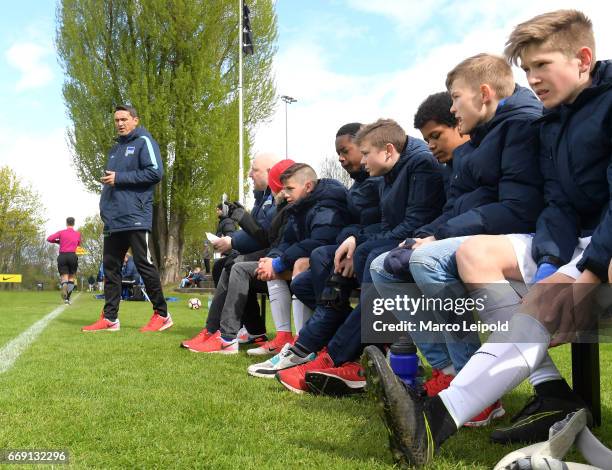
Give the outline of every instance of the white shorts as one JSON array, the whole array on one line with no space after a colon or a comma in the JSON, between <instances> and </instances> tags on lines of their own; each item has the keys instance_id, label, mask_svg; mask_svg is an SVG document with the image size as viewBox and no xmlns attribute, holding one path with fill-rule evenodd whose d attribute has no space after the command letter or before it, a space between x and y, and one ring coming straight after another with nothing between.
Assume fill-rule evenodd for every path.
<instances>
[{"instance_id":1,"label":"white shorts","mask_svg":"<svg viewBox=\"0 0 612 470\"><path fill-rule=\"evenodd\" d=\"M506 236L512 244L517 260L520 271L526 284L533 284L535 275L537 270L537 266L531 255L532 249L532 243L534 234L510 234ZM579 238L579 242L575 249L570 262L565 265L560 267L557 272L564 274L576 280L581 273L576 267L577 263L581 260L584 251L590 243L591 237Z\"/></svg>"}]
</instances>

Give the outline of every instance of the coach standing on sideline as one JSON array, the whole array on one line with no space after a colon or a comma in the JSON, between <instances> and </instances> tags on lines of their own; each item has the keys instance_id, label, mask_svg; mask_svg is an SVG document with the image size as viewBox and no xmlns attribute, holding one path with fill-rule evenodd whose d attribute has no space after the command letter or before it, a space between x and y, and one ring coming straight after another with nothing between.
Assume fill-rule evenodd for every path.
<instances>
[{"instance_id":1,"label":"coach standing on sideline","mask_svg":"<svg viewBox=\"0 0 612 470\"><path fill-rule=\"evenodd\" d=\"M131 247L135 264L144 281L145 286L154 308L154 312L149 322L139 331L162 331L171 327L173 323L164 297L158 271L151 258L149 243L152 226L154 186L162 179L163 168L158 144L144 127L138 127L139 119L136 111L133 107L124 105L115 107L114 122L118 135L117 142L110 152L104 175L100 180L104 185L100 201L100 212L104 225L104 237L103 260L105 279L104 291L105 303L102 316L96 322L81 329L88 332L101 331L116 331L120 329L118 314L121 291L121 266L127 250Z\"/></svg>"},{"instance_id":2,"label":"coach standing on sideline","mask_svg":"<svg viewBox=\"0 0 612 470\"><path fill-rule=\"evenodd\" d=\"M57 258L58 271L60 276L62 298L66 304L70 304L70 297L74 287L74 282L78 266L78 258L75 252L81 241L81 236L79 232L74 230L75 219L69 216L66 220L67 228L51 235L47 238L47 242L59 244L59 254Z\"/></svg>"}]
</instances>

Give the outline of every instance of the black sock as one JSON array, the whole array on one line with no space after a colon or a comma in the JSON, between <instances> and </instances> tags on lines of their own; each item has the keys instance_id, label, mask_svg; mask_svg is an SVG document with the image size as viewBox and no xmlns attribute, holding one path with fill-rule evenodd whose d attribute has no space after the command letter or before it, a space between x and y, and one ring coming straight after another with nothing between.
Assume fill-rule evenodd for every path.
<instances>
[{"instance_id":1,"label":"black sock","mask_svg":"<svg viewBox=\"0 0 612 470\"><path fill-rule=\"evenodd\" d=\"M457 427L452 417L446 408L440 397L437 395L428 400L425 406L425 412L427 416L436 448L439 448L444 441L457 432Z\"/></svg>"},{"instance_id":2,"label":"black sock","mask_svg":"<svg viewBox=\"0 0 612 470\"><path fill-rule=\"evenodd\" d=\"M541 397L548 397L561 399L571 401L582 401L576 393L575 393L564 379L558 379L541 383L534 386L536 394Z\"/></svg>"},{"instance_id":3,"label":"black sock","mask_svg":"<svg viewBox=\"0 0 612 470\"><path fill-rule=\"evenodd\" d=\"M311 352L297 342L292 346L290 347L290 351L295 354L300 358L304 358L310 354Z\"/></svg>"}]
</instances>

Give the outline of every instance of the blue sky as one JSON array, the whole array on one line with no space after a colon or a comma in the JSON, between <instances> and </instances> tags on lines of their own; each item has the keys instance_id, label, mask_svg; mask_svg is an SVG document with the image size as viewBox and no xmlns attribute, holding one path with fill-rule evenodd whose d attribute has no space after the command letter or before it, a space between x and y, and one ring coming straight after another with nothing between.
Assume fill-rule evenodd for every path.
<instances>
[{"instance_id":1,"label":"blue sky","mask_svg":"<svg viewBox=\"0 0 612 470\"><path fill-rule=\"evenodd\" d=\"M29 129L35 133L35 129L47 128L50 122L55 122L59 119L64 119L63 103L61 95L62 73L53 48L55 4L52 0L27 0L20 2L13 2L9 5L3 5L0 20L0 50L3 54L0 58L0 102L11 105L11 112L7 113L4 106L4 112L0 113L0 125L8 125L23 129ZM23 49L24 44L32 47Z\"/></svg>"},{"instance_id":2,"label":"blue sky","mask_svg":"<svg viewBox=\"0 0 612 470\"><path fill-rule=\"evenodd\" d=\"M429 0L276 0L279 36L278 53L275 59L275 73L278 95L289 94L299 101L289 106L289 153L292 158L318 166L323 158L335 158L333 144L335 132L344 122L369 122L381 117L393 117L413 135L420 136L412 127L412 119L418 105L427 95L443 89L446 72L465 57L481 52L501 53L505 39L515 24L537 14L559 8L577 7L570 0L514 0L510 2ZM47 230L60 228L69 212L81 222L85 216L96 214L98 197L83 190L75 174L65 137L67 122L61 92L63 77L54 49L55 21L55 0L22 0L18 2L3 2L0 20L0 165L9 165L26 181L42 194L48 220ZM274 151L282 155L285 150L285 108L279 103L275 115L256 129L254 151ZM594 20L599 58L612 57L612 32L607 24L612 9L606 2L586 1L579 5ZM517 69L516 80L525 83L522 74Z\"/></svg>"}]
</instances>

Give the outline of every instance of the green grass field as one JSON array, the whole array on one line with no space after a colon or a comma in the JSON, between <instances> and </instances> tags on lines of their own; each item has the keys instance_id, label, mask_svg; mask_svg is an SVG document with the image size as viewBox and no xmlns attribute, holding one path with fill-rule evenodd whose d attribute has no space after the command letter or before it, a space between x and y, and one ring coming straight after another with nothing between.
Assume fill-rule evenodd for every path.
<instances>
[{"instance_id":1,"label":"green grass field","mask_svg":"<svg viewBox=\"0 0 612 470\"><path fill-rule=\"evenodd\" d=\"M121 303L121 331L116 333L82 334L80 327L95 320L103 304L85 292L55 319L19 358L11 369L0 375L0 449L67 449L70 453L70 465L77 468L319 468L374 469L393 468L384 428L371 403L364 398L335 399L315 396L299 396L287 391L274 380L257 379L246 375L247 365L257 361L243 352L235 356L201 355L179 348L180 341L195 334L204 322L205 310L189 311L185 296L180 296L181 302L169 304L175 326L162 334L142 334L138 330L151 315L149 303ZM515 448L489 444L489 429L462 429L445 445L432 468L449 469L490 469L503 456ZM0 351L11 340L59 305L59 294L55 292L2 292L0 296ZM612 344L601 345L603 426L595 432L608 447L612 442L612 411L611 374L607 366L612 358ZM508 416L519 410L530 393L527 383L503 399ZM569 347L553 349L552 355L566 376L570 377Z\"/></svg>"}]
</instances>

